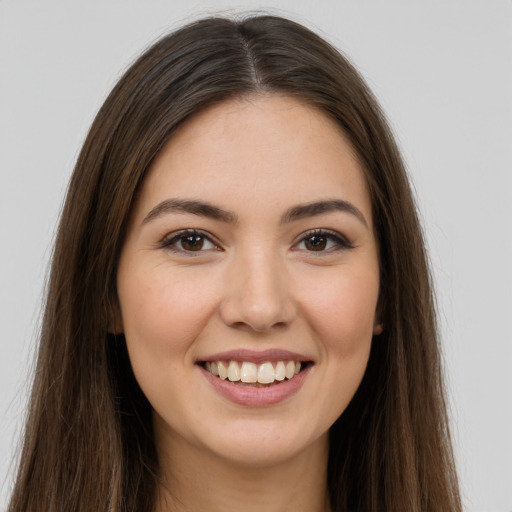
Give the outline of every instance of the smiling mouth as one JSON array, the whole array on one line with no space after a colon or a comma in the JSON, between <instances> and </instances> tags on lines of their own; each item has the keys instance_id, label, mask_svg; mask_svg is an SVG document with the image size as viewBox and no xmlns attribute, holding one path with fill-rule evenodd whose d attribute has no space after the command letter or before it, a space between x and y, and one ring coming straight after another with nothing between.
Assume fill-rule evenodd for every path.
<instances>
[{"instance_id":1,"label":"smiling mouth","mask_svg":"<svg viewBox=\"0 0 512 512\"><path fill-rule=\"evenodd\" d=\"M312 363L301 361L286 360L271 362L269 361L258 364L252 362L246 361L241 362L232 360L228 361L219 361L204 361L200 364L206 371L219 378L236 384L254 387L265 387L278 384L284 381L292 379Z\"/></svg>"}]
</instances>

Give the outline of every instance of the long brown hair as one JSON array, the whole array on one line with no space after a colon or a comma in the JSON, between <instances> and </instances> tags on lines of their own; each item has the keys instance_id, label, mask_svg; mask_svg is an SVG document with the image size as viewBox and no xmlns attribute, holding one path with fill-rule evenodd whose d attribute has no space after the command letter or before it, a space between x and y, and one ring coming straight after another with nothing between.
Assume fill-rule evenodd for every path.
<instances>
[{"instance_id":1,"label":"long brown hair","mask_svg":"<svg viewBox=\"0 0 512 512\"><path fill-rule=\"evenodd\" d=\"M220 18L203 19L165 37L145 52L122 77L98 113L79 156L67 194L53 256L33 389L18 474L9 508L9 512L152 511L158 479L158 465L152 435L151 408L133 377L123 337L107 334L116 308L116 269L131 209L148 167L178 126L198 111L229 98L262 92L279 92L305 101L331 116L347 134L360 159L368 181L380 253L381 281L380 309L385 333L374 339L366 373L355 397L330 430L329 490L334 511L432 511L455 512L461 509L447 420L432 292L424 241L402 160L377 102L355 69L337 50L303 26L279 17L259 16L236 21Z\"/></svg>"}]
</instances>

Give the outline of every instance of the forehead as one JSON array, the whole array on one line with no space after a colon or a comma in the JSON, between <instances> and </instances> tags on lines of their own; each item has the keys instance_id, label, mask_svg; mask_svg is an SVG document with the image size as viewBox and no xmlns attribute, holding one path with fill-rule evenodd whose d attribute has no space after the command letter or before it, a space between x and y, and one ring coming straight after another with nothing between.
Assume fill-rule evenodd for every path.
<instances>
[{"instance_id":1,"label":"forehead","mask_svg":"<svg viewBox=\"0 0 512 512\"><path fill-rule=\"evenodd\" d=\"M256 205L263 209L327 198L334 195L357 202L359 207L369 215L371 210L366 180L357 156L346 136L336 122L318 109L296 99L271 93L271 95L257 95L225 101L200 112L183 124L171 138L153 163L143 184L138 207L146 210L170 196L181 196L203 199L216 204L220 201L231 209L248 209L249 205Z\"/></svg>"}]
</instances>

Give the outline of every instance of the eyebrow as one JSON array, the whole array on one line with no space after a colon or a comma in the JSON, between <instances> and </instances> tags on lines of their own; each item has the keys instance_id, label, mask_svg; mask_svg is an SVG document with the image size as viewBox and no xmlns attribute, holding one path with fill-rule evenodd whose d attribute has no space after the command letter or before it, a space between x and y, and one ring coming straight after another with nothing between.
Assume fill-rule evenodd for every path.
<instances>
[{"instance_id":1,"label":"eyebrow","mask_svg":"<svg viewBox=\"0 0 512 512\"><path fill-rule=\"evenodd\" d=\"M355 216L359 220L368 228L368 224L362 212L356 207L348 201L337 199L332 199L309 203L292 207L285 212L281 219L282 224L287 223L307 217L315 216L335 211L339 211L351 214Z\"/></svg>"},{"instance_id":2,"label":"eyebrow","mask_svg":"<svg viewBox=\"0 0 512 512\"><path fill-rule=\"evenodd\" d=\"M192 200L168 199L163 201L154 207L143 220L143 225L164 214L171 213L186 213L209 218L232 224L238 223L238 217L234 212L228 211L202 201Z\"/></svg>"},{"instance_id":3,"label":"eyebrow","mask_svg":"<svg viewBox=\"0 0 512 512\"><path fill-rule=\"evenodd\" d=\"M186 213L209 218L231 224L236 224L238 221L238 217L234 212L223 209L206 202L191 199L185 200L173 198L163 201L154 207L143 220L142 224L145 224L165 214L172 213ZM317 216L326 213L337 211L348 213L353 215L367 227L368 227L367 221L361 211L348 201L337 199L330 199L305 204L297 205L288 209L282 216L280 220L280 224L285 224L308 217Z\"/></svg>"}]
</instances>

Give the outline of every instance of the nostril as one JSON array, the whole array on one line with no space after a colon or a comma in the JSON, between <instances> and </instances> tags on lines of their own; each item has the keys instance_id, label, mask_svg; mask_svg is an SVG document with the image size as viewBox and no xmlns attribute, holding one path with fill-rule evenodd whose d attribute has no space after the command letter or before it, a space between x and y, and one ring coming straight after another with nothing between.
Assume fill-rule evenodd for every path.
<instances>
[{"instance_id":1,"label":"nostril","mask_svg":"<svg viewBox=\"0 0 512 512\"><path fill-rule=\"evenodd\" d=\"M235 280L225 291L225 298L219 305L219 312L223 322L231 327L240 328L246 327L255 332L267 332L272 329L283 329L292 321L296 313L296 308L285 286L281 286L277 277L270 279L270 277L260 276L260 278L246 279L239 283Z\"/></svg>"}]
</instances>

